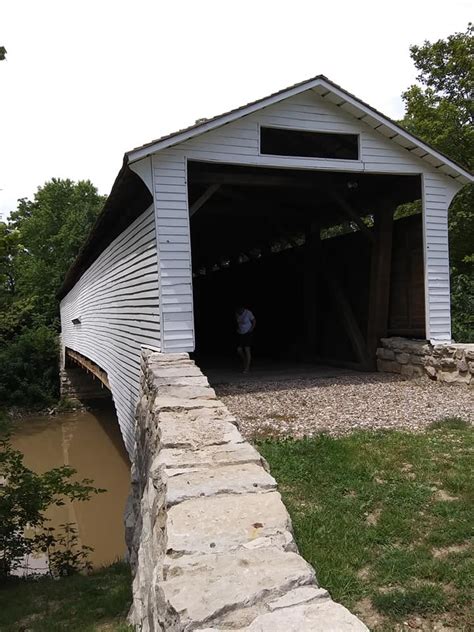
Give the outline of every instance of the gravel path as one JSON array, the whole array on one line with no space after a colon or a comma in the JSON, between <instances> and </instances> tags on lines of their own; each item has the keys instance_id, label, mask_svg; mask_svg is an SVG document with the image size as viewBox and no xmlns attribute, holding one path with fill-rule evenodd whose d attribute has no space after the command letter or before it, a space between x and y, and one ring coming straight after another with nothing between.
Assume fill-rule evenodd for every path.
<instances>
[{"instance_id":1,"label":"gravel path","mask_svg":"<svg viewBox=\"0 0 474 632\"><path fill-rule=\"evenodd\" d=\"M346 434L356 429L402 428L413 431L420 430L432 422L450 416L458 416L474 422L474 391L464 386L443 384L425 379L405 380L396 375L375 373L369 374L352 373L330 378L307 377L275 380L252 377L249 381L215 385L216 393L239 419L242 434L247 438L270 436L291 436L295 438L312 435L323 432L336 436Z\"/></svg>"}]
</instances>

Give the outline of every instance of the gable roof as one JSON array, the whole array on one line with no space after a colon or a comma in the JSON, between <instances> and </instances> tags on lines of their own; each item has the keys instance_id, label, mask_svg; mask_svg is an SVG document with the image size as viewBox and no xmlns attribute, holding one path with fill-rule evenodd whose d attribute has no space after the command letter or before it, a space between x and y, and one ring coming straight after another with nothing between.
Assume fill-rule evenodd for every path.
<instances>
[{"instance_id":1,"label":"gable roof","mask_svg":"<svg viewBox=\"0 0 474 632\"><path fill-rule=\"evenodd\" d=\"M311 89L315 91L322 99L330 102L382 134L418 157L424 160L444 174L463 184L474 181L472 174L464 167L406 130L395 122L328 79L322 74L311 79L298 83L258 100L164 136L126 152L125 157L129 163L135 162L154 153L190 139L255 112L268 106Z\"/></svg>"}]
</instances>

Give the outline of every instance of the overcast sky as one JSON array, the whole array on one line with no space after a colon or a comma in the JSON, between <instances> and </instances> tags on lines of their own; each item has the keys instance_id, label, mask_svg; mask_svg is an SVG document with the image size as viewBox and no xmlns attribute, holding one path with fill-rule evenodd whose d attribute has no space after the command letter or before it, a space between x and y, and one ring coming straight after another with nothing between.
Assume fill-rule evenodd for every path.
<instances>
[{"instance_id":1,"label":"overcast sky","mask_svg":"<svg viewBox=\"0 0 474 632\"><path fill-rule=\"evenodd\" d=\"M198 118L213 116L315 75L321 73L391 117L400 118L404 110L400 95L416 79L409 53L410 44L442 38L457 31L464 31L473 14L470 0L357 0L268 0L126 0L0 0L0 44L7 48L7 61L0 62L0 212L4 217L15 208L18 197L32 197L37 187L52 177L92 180L102 194L109 192L125 151L194 122Z\"/></svg>"}]
</instances>

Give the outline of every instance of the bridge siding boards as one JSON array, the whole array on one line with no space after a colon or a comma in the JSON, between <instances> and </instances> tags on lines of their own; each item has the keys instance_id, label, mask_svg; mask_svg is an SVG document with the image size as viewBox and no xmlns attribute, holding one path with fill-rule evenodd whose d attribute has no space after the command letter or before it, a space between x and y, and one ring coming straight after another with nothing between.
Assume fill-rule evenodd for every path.
<instances>
[{"instance_id":1,"label":"bridge siding boards","mask_svg":"<svg viewBox=\"0 0 474 632\"><path fill-rule=\"evenodd\" d=\"M191 251L187 183L187 167L186 156L181 152L172 150L159 153L152 158L153 188L157 230L158 253L160 272L160 299L162 323L162 351L169 352L194 349L194 330Z\"/></svg>"},{"instance_id":2,"label":"bridge siding boards","mask_svg":"<svg viewBox=\"0 0 474 632\"><path fill-rule=\"evenodd\" d=\"M124 441L128 450L132 451L134 436L133 419L138 396L139 364L141 346L160 347L160 313L158 283L158 266L154 212L152 205L106 248L61 302L62 341L64 345L88 357L107 372ZM72 318L80 318L80 325L72 325Z\"/></svg>"}]
</instances>

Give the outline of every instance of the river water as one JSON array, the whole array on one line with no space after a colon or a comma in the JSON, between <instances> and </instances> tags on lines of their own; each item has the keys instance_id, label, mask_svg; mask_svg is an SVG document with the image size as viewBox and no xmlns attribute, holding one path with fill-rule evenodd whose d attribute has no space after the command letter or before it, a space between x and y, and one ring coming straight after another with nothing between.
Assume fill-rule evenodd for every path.
<instances>
[{"instance_id":1,"label":"river water","mask_svg":"<svg viewBox=\"0 0 474 632\"><path fill-rule=\"evenodd\" d=\"M65 506L48 508L47 516L50 520L49 526L57 527L66 522L74 523L78 531L79 543L90 546L94 549L89 558L92 564L96 568L123 558L125 554L123 515L130 484L130 464L122 439L116 415L112 402L100 403L100 408L85 412L69 412L50 417L42 416L24 418L16 424L11 444L24 454L24 462L31 470L42 472L65 464L76 469L78 479L91 478L94 486L108 490L84 502L68 502Z\"/></svg>"}]
</instances>

